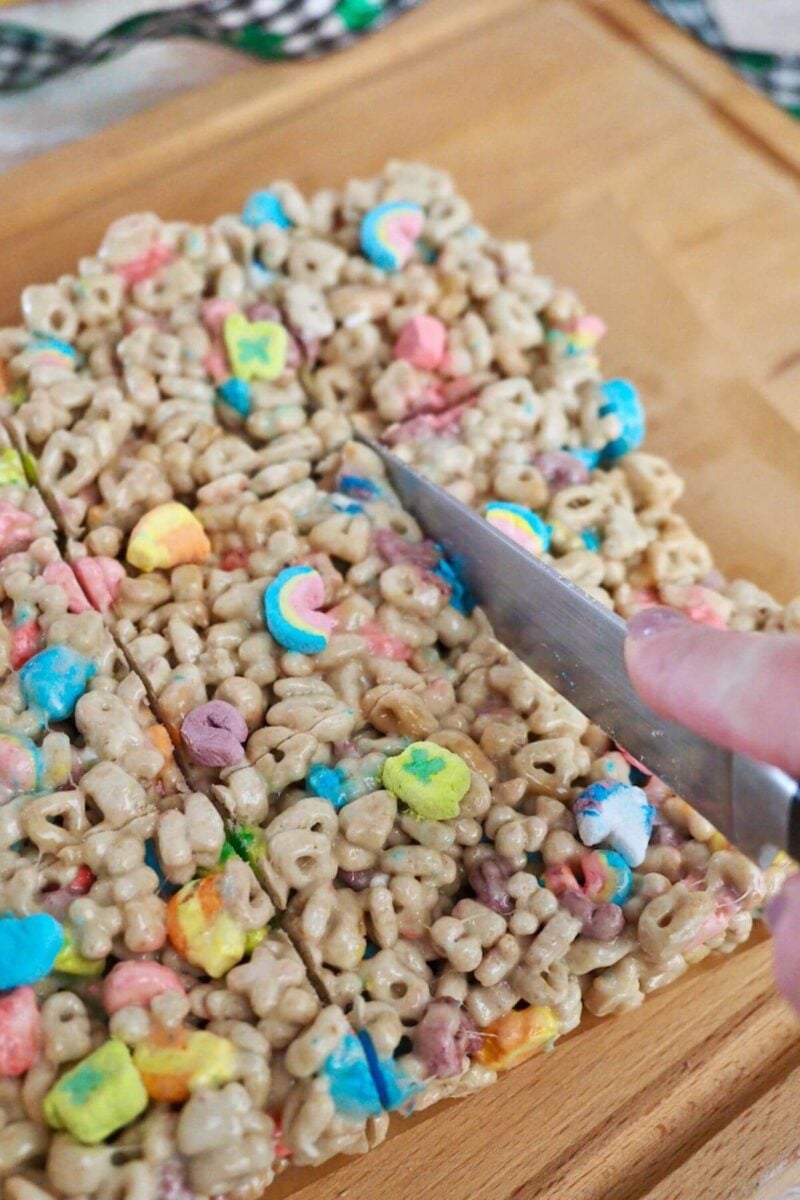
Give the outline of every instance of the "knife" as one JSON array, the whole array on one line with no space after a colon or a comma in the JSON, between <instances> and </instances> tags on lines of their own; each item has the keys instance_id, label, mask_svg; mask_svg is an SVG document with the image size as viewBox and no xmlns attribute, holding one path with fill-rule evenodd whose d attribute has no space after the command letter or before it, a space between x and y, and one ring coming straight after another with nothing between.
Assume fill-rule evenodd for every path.
<instances>
[{"instance_id":1,"label":"knife","mask_svg":"<svg viewBox=\"0 0 800 1200\"><path fill-rule=\"evenodd\" d=\"M356 437L381 458L396 493L430 539L439 544L489 620L499 640L610 737L703 814L744 853L765 867L780 849L800 859L800 786L783 771L717 746L677 724L655 715L632 688L624 663L625 622L541 560L524 550L459 500L408 466L387 448L360 432Z\"/></svg>"}]
</instances>

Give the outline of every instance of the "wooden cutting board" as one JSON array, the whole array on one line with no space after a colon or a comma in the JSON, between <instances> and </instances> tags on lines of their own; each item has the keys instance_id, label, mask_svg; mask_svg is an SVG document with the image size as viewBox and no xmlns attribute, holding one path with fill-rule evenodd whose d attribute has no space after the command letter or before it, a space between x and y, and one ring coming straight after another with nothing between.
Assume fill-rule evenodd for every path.
<instances>
[{"instance_id":1,"label":"wooden cutting board","mask_svg":"<svg viewBox=\"0 0 800 1200\"><path fill-rule=\"evenodd\" d=\"M427 0L420 10L349 51L313 64L253 67L7 174L0 185L0 321L11 320L23 285L52 279L93 249L106 223L125 212L149 208L165 216L204 219L239 207L248 190L282 175L308 189L377 170L387 157L418 157L451 169L482 220L499 233L533 239L543 267L577 288L609 322L606 366L640 384L650 413L650 446L670 457L689 481L684 509L713 546L723 570L750 575L785 599L800 591L800 200L800 127L750 90L723 65L633 0ZM365 1158L283 1176L271 1194L309 1200L557 1200L788 1200L800 1178L800 1027L772 992L768 943L762 935L731 959L709 962L626 1017L586 1024L550 1054L513 1071L487 1093L402 1122L384 1146Z\"/></svg>"}]
</instances>

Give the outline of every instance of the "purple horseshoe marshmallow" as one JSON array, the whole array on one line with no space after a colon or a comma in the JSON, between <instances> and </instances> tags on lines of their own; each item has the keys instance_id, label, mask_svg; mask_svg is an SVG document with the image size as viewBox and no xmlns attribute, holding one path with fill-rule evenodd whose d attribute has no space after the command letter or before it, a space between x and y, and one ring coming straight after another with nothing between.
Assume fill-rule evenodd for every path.
<instances>
[{"instance_id":1,"label":"purple horseshoe marshmallow","mask_svg":"<svg viewBox=\"0 0 800 1200\"><path fill-rule=\"evenodd\" d=\"M184 719L181 728L181 738L191 759L197 764L218 767L235 765L243 759L243 746L248 736L247 724L237 709L225 701L213 700L191 711Z\"/></svg>"},{"instance_id":2,"label":"purple horseshoe marshmallow","mask_svg":"<svg viewBox=\"0 0 800 1200\"><path fill-rule=\"evenodd\" d=\"M568 487L587 483L590 479L590 473L586 466L576 456L564 451L546 451L536 455L533 460L533 464L543 476L551 492L556 492Z\"/></svg>"},{"instance_id":3,"label":"purple horseshoe marshmallow","mask_svg":"<svg viewBox=\"0 0 800 1200\"><path fill-rule=\"evenodd\" d=\"M599 941L611 941L621 933L625 926L625 918L621 907L610 902L594 902L590 898L579 893L568 891L560 897L560 903L582 923L582 936Z\"/></svg>"}]
</instances>

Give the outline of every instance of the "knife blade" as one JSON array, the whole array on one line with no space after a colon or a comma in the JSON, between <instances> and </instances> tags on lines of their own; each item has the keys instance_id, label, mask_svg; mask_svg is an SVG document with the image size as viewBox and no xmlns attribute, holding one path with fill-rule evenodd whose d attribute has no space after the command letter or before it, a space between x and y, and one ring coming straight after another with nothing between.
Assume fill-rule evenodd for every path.
<instances>
[{"instance_id":1,"label":"knife blade","mask_svg":"<svg viewBox=\"0 0 800 1200\"><path fill-rule=\"evenodd\" d=\"M607 734L703 814L744 853L765 866L780 848L800 858L800 790L797 783L781 770L718 747L681 726L656 715L637 694L628 678L623 653L626 623L540 559L527 552L460 501L407 465L387 448L361 433L358 438L379 456L400 499L428 537L440 545L479 606L484 610L499 640Z\"/></svg>"}]
</instances>

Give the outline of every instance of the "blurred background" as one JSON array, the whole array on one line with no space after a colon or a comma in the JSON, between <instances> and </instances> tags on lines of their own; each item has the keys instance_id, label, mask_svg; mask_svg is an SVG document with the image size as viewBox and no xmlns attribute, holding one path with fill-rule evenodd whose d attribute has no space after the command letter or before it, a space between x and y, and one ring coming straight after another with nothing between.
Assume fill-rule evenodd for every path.
<instances>
[{"instance_id":1,"label":"blurred background","mask_svg":"<svg viewBox=\"0 0 800 1200\"><path fill-rule=\"evenodd\" d=\"M212 0L192 4L179 0L0 0L0 171L60 143L89 134L181 90L199 85L247 66L249 56L277 58L322 53L369 32L425 0L249 0ZM727 59L753 85L800 118L800 0L643 0ZM191 17L191 37L182 29ZM71 65L89 57L92 65ZM160 11L155 21L142 16Z\"/></svg>"},{"instance_id":2,"label":"blurred background","mask_svg":"<svg viewBox=\"0 0 800 1200\"><path fill-rule=\"evenodd\" d=\"M66 140L81 137L190 86L197 86L244 66L248 61L236 50L200 40L182 38L177 40L146 42L132 48L124 57L68 73L32 89L0 97L0 171ZM15 22L30 28L85 41L99 35L114 22L155 8L180 9L186 0L45 0L35 3L11 4L11 0L0 0L0 21Z\"/></svg>"}]
</instances>

